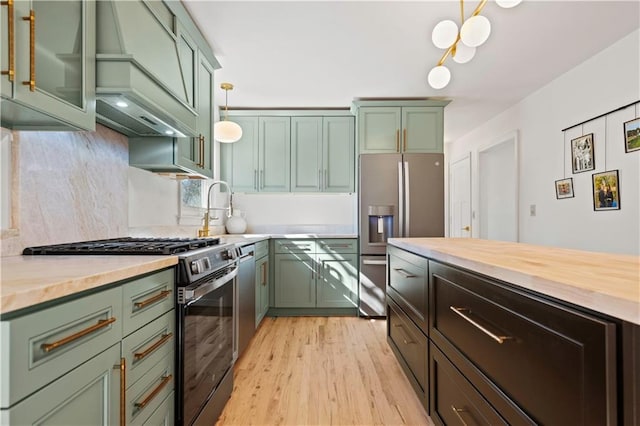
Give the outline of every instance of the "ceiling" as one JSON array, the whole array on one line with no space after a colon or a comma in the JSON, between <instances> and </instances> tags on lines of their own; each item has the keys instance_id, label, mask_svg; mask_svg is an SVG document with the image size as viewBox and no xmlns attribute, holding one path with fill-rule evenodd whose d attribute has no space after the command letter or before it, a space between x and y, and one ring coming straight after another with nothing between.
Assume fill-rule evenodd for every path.
<instances>
[{"instance_id":1,"label":"ceiling","mask_svg":"<svg viewBox=\"0 0 640 426\"><path fill-rule=\"evenodd\" d=\"M432 28L443 18L460 22L460 4L457 0L443 1L250 1L183 0L188 10L209 42L222 67L215 75L217 82L232 82L236 88L228 94L230 107L284 108L303 107L349 107L354 98L434 98L452 100L445 110L445 142L456 140L598 52L640 27L640 1L540 1L526 0L513 9L502 9L491 0L481 13L491 20L492 32L487 42L477 50L475 57L468 64L457 64L449 58L446 62L452 73L451 83L442 90L431 89L425 77L444 52L430 42ZM465 12L467 18L479 2L466 1ZM218 86L215 95L217 104L224 104L224 93Z\"/></svg>"}]
</instances>

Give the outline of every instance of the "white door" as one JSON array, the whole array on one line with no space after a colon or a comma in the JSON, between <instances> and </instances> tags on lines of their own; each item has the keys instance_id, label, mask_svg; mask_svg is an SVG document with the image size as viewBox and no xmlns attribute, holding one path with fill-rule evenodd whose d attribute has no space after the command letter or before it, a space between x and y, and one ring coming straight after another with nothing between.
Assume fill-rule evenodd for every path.
<instances>
[{"instance_id":1,"label":"white door","mask_svg":"<svg viewBox=\"0 0 640 426\"><path fill-rule=\"evenodd\" d=\"M479 210L479 238L487 239L518 242L518 170L517 133L513 132L494 144L479 150L478 162Z\"/></svg>"},{"instance_id":2,"label":"white door","mask_svg":"<svg viewBox=\"0 0 640 426\"><path fill-rule=\"evenodd\" d=\"M466 156L450 164L449 169L449 237L471 237L471 157L468 153Z\"/></svg>"}]
</instances>

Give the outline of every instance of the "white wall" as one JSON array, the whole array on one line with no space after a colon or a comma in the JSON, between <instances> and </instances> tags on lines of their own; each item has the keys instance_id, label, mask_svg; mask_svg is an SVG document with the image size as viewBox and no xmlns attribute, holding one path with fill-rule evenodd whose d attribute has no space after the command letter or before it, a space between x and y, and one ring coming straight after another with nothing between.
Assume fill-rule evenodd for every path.
<instances>
[{"instance_id":1,"label":"white wall","mask_svg":"<svg viewBox=\"0 0 640 426\"><path fill-rule=\"evenodd\" d=\"M611 114L568 131L564 134L561 130L633 102L640 100L640 29L632 33L535 92L516 105L458 140L448 143L445 148L449 165L470 151L475 159L472 164L477 164L478 148L500 140L504 135L517 130L519 135L520 169L519 237L521 242L613 253L640 254L640 151L625 154L622 123L638 116L640 106L634 106ZM591 173L619 169L621 209L610 211L593 211ZM571 174L570 139L588 133L594 133L595 157L595 171ZM575 198L556 200L554 181L566 177L573 177ZM476 190L472 197L473 210L478 211L478 198ZM529 216L529 205L536 205L536 217ZM471 227L478 229L477 214ZM477 181L477 170L472 174Z\"/></svg>"}]
</instances>

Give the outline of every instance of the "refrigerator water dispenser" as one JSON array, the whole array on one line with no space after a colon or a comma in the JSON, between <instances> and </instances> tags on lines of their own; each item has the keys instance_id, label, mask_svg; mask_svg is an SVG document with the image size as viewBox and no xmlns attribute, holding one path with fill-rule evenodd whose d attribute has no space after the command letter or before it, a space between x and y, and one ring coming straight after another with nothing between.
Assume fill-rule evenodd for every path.
<instances>
[{"instance_id":1,"label":"refrigerator water dispenser","mask_svg":"<svg viewBox=\"0 0 640 426\"><path fill-rule=\"evenodd\" d=\"M368 206L369 230L369 243L375 245L379 244L381 245L386 244L388 238L393 238L394 212L394 206L390 205L374 206Z\"/></svg>"}]
</instances>

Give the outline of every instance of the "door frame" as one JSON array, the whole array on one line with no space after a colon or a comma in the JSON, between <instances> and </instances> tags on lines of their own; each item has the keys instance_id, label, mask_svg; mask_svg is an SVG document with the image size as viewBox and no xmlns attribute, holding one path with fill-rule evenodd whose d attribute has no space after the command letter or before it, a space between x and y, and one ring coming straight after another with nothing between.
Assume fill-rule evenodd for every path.
<instances>
[{"instance_id":1,"label":"door frame","mask_svg":"<svg viewBox=\"0 0 640 426\"><path fill-rule=\"evenodd\" d=\"M482 218L488 213L483 211L482 194L482 182L483 176L482 163L481 159L483 155L487 155L491 156L491 151L495 148L502 145L508 144L512 145L513 152L512 157L514 168L513 175L508 176L507 179L511 179L514 183L514 190L512 194L514 201L514 208L513 217L515 228L513 237L515 242L519 242L519 145L519 137L518 130L514 130L498 138L488 144L483 145L477 149L476 166L475 192L477 195L477 214L474 222L476 226L473 235L480 238L482 230L481 228Z\"/></svg>"}]
</instances>

